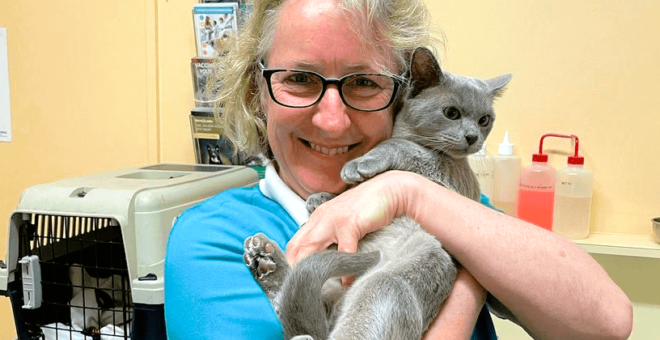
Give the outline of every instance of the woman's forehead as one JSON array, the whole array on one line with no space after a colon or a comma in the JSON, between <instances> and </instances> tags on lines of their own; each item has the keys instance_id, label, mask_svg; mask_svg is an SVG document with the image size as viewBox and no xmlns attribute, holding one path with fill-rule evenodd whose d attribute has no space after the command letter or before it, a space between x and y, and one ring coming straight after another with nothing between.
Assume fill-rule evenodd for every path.
<instances>
[{"instance_id":1,"label":"woman's forehead","mask_svg":"<svg viewBox=\"0 0 660 340\"><path fill-rule=\"evenodd\" d=\"M347 11L341 8L336 0L290 0L283 5L274 37L268 56L269 67L301 68L318 72L327 71L331 69L347 72L381 71L383 64L389 68L393 67L393 58L392 53L385 53L370 44L353 30L358 27L350 22L355 16L347 15Z\"/></svg>"}]
</instances>

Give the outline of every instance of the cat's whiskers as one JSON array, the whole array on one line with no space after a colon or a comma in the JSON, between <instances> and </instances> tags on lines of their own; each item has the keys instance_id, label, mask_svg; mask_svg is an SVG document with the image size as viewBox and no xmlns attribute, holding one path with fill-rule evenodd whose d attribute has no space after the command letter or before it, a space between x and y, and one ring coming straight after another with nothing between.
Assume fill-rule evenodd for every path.
<instances>
[{"instance_id":1,"label":"cat's whiskers","mask_svg":"<svg viewBox=\"0 0 660 340\"><path fill-rule=\"evenodd\" d=\"M455 144L455 140L452 138L448 138L449 136L442 135L438 136L437 134L433 136L417 136L415 142L420 144L427 148L431 149L440 153L447 154L447 151L454 149L451 146Z\"/></svg>"}]
</instances>

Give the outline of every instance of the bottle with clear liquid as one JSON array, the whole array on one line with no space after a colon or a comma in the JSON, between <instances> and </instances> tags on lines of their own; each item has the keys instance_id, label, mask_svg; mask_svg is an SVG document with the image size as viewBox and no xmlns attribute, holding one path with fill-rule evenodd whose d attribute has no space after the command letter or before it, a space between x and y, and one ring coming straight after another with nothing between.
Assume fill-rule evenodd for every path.
<instances>
[{"instance_id":1,"label":"bottle with clear liquid","mask_svg":"<svg viewBox=\"0 0 660 340\"><path fill-rule=\"evenodd\" d=\"M487 155L487 148L485 143L478 152L472 155L468 156L468 162L478 181L480 186L481 192L483 194L490 198L492 197L493 193L494 165L492 157Z\"/></svg>"},{"instance_id":2,"label":"bottle with clear liquid","mask_svg":"<svg viewBox=\"0 0 660 340\"><path fill-rule=\"evenodd\" d=\"M516 216L516 209L518 189L518 183L521 171L521 158L513 155L513 145L509 140L509 133L505 132L504 138L503 142L499 144L498 155L493 157L494 168L493 187L493 193L491 199L491 203L497 208L502 210L509 215Z\"/></svg>"},{"instance_id":3,"label":"bottle with clear liquid","mask_svg":"<svg viewBox=\"0 0 660 340\"><path fill-rule=\"evenodd\" d=\"M589 236L589 225L593 187L593 172L584 168L584 158L576 155L568 158L568 164L566 168L557 171L555 191L555 203L553 221L553 231L570 239L583 239Z\"/></svg>"},{"instance_id":4,"label":"bottle with clear liquid","mask_svg":"<svg viewBox=\"0 0 660 340\"><path fill-rule=\"evenodd\" d=\"M548 154L533 154L532 163L530 166L523 169L520 178L518 189L518 197L516 213L517 217L531 223L548 230L552 231L553 221L553 214L555 190L555 170L547 163L548 159Z\"/></svg>"}]
</instances>

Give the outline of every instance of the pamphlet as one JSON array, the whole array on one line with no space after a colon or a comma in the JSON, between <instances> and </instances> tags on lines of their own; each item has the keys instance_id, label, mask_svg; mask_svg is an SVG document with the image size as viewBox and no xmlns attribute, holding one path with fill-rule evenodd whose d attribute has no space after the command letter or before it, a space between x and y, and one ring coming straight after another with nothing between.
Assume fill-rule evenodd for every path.
<instances>
[{"instance_id":1,"label":"pamphlet","mask_svg":"<svg viewBox=\"0 0 660 340\"><path fill-rule=\"evenodd\" d=\"M197 107L212 107L214 104L216 96L220 88L220 84L213 84L209 88L209 79L213 76L213 72L219 72L220 65L215 58L191 58L191 69L194 93L195 105Z\"/></svg>"},{"instance_id":2,"label":"pamphlet","mask_svg":"<svg viewBox=\"0 0 660 340\"><path fill-rule=\"evenodd\" d=\"M193 6L193 20L196 40L197 56L203 58L213 58L221 56L226 53L230 44L234 41L237 35L238 26L239 4L236 2L232 3L207 3L197 4Z\"/></svg>"}]
</instances>

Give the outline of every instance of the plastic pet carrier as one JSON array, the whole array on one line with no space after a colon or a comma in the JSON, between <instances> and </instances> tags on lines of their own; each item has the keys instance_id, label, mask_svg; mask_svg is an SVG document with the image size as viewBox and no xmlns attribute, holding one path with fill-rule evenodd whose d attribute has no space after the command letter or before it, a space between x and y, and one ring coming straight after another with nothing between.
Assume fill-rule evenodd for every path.
<instances>
[{"instance_id":1,"label":"plastic pet carrier","mask_svg":"<svg viewBox=\"0 0 660 340\"><path fill-rule=\"evenodd\" d=\"M160 164L139 168L132 168L67 179L28 188L23 192L17 210L10 216L6 261L0 261L0 293L9 297L13 311L17 335L19 340L52 339L118 340L123 339L166 339L163 310L164 268L165 249L170 230L177 216L184 210L228 188L255 185L258 181L257 172L244 166L224 166L169 164Z\"/></svg>"}]
</instances>

